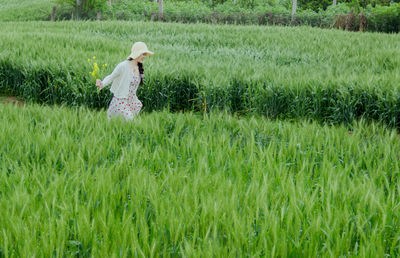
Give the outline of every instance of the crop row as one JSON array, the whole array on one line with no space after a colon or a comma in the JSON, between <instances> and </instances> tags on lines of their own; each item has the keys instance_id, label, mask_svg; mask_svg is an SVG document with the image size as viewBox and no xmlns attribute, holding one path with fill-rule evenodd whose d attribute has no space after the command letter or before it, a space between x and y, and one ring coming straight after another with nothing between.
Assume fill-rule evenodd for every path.
<instances>
[{"instance_id":1,"label":"crop row","mask_svg":"<svg viewBox=\"0 0 400 258\"><path fill-rule=\"evenodd\" d=\"M400 121L399 68L399 42L395 35L330 31L302 27L291 28L245 26L237 27L231 26L189 25L137 22L72 22L50 23L8 23L1 32L0 46L2 50L0 57L0 89L28 99L45 103L64 103L70 105L84 105L94 108L106 108L111 96L108 91L96 92L94 82L92 62L108 65L100 68L99 79L110 73L116 64L128 56L131 44L136 41L143 41L157 54L145 61L145 84L138 92L146 110L158 110L169 106L171 111L225 109L233 112L262 114L275 118L308 118L332 122L348 122L361 117L383 121L392 126L398 126Z\"/></svg>"},{"instance_id":2,"label":"crop row","mask_svg":"<svg viewBox=\"0 0 400 258\"><path fill-rule=\"evenodd\" d=\"M400 143L396 132L374 124L354 123L349 126L331 127L305 123L272 122L266 119L253 117L238 119L221 112L212 112L203 116L191 113L175 114L168 112L155 112L138 116L134 123L107 122L106 111L94 112L86 109L29 105L22 108L0 104L0 228L0 255L5 256L153 256L260 256L349 256L378 257L399 255L400 219L399 193Z\"/></svg>"}]
</instances>

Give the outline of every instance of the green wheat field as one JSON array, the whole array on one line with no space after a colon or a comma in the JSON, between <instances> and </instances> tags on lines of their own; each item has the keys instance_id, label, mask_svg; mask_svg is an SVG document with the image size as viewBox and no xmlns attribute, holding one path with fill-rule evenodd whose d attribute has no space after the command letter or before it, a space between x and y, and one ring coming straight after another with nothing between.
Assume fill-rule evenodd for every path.
<instances>
[{"instance_id":1,"label":"green wheat field","mask_svg":"<svg viewBox=\"0 0 400 258\"><path fill-rule=\"evenodd\" d=\"M202 115L192 113L174 114L164 111L141 115L132 124L117 120L108 124L105 111L94 112L84 108L48 107L33 105L22 107L0 104L0 143L0 194L1 226L0 243L2 256L109 256L121 257L136 256L259 256L308 256L398 256L400 239L399 168L400 138L396 132L375 124L353 123L351 132L346 126L329 127L307 122L290 123L254 117L238 118L222 112Z\"/></svg>"},{"instance_id":2,"label":"green wheat field","mask_svg":"<svg viewBox=\"0 0 400 258\"><path fill-rule=\"evenodd\" d=\"M358 33L303 27L246 26L109 21L105 22L5 22L16 16L9 14L0 25L0 103L10 96L19 97L26 105L0 104L0 257L398 257L400 253L400 98L400 42L397 34ZM120 120L107 121L106 108L112 97L108 90L97 91L94 82L112 72L116 64L126 58L134 41L143 41L157 54L145 60L145 83L137 92L144 107L142 112L131 124ZM101 69L93 74L95 61ZM15 7L8 0L8 11Z\"/></svg>"},{"instance_id":3,"label":"green wheat field","mask_svg":"<svg viewBox=\"0 0 400 258\"><path fill-rule=\"evenodd\" d=\"M0 74L5 75L0 77L1 88L15 95L41 103L83 106L98 109L106 108L112 95L108 92L99 94L94 86L95 78L91 75L94 60L101 69L95 77L102 78L111 72L116 65L128 56L132 42L143 41L157 54L145 61L145 85L138 93L146 111L169 109L173 111L188 110L200 111L221 110L244 114L254 114L281 119L310 119L337 124L348 123L361 118L368 120L381 121L390 126L400 127L400 42L397 35L377 33L358 33L303 27L290 28L284 27L184 24L112 21L108 22L0 22Z\"/></svg>"}]
</instances>

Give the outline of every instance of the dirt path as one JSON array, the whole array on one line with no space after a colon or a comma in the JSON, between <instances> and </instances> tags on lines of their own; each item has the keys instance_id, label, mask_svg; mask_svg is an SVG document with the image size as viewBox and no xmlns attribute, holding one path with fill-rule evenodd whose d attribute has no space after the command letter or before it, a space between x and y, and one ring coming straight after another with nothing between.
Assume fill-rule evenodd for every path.
<instances>
[{"instance_id":1,"label":"dirt path","mask_svg":"<svg viewBox=\"0 0 400 258\"><path fill-rule=\"evenodd\" d=\"M23 106L24 104L24 102L20 100L17 99L17 98L10 96L1 96L0 94L0 103L3 104L12 104L20 106Z\"/></svg>"}]
</instances>

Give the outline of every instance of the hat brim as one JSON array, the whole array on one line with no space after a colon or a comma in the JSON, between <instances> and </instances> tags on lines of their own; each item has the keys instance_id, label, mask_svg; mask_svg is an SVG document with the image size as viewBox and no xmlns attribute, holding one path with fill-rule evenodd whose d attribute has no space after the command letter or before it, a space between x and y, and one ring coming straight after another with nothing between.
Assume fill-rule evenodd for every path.
<instances>
[{"instance_id":1,"label":"hat brim","mask_svg":"<svg viewBox=\"0 0 400 258\"><path fill-rule=\"evenodd\" d=\"M145 51L139 54L135 55L134 55L132 52L130 56L128 56L128 60L130 58L134 59L138 58L141 54L146 54L148 56L153 56L154 54L154 52L150 51Z\"/></svg>"},{"instance_id":2,"label":"hat brim","mask_svg":"<svg viewBox=\"0 0 400 258\"><path fill-rule=\"evenodd\" d=\"M143 53L145 53L145 54L150 56L154 55L154 52L148 51L147 51Z\"/></svg>"}]
</instances>

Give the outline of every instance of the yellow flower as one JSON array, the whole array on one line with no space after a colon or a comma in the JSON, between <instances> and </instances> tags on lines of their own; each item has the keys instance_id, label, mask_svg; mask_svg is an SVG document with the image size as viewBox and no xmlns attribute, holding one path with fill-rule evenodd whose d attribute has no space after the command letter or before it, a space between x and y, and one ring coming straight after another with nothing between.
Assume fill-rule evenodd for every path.
<instances>
[{"instance_id":1,"label":"yellow flower","mask_svg":"<svg viewBox=\"0 0 400 258\"><path fill-rule=\"evenodd\" d=\"M92 59L88 59L88 62L92 61L90 60Z\"/></svg>"},{"instance_id":2,"label":"yellow flower","mask_svg":"<svg viewBox=\"0 0 400 258\"><path fill-rule=\"evenodd\" d=\"M93 55L92 59L88 59L89 62L92 62L93 60L93 69L89 74L96 79L100 79L98 78L100 74L100 70L99 66L97 62L95 62L96 57L94 56ZM102 67L108 66L107 65L107 64L103 64Z\"/></svg>"}]
</instances>

